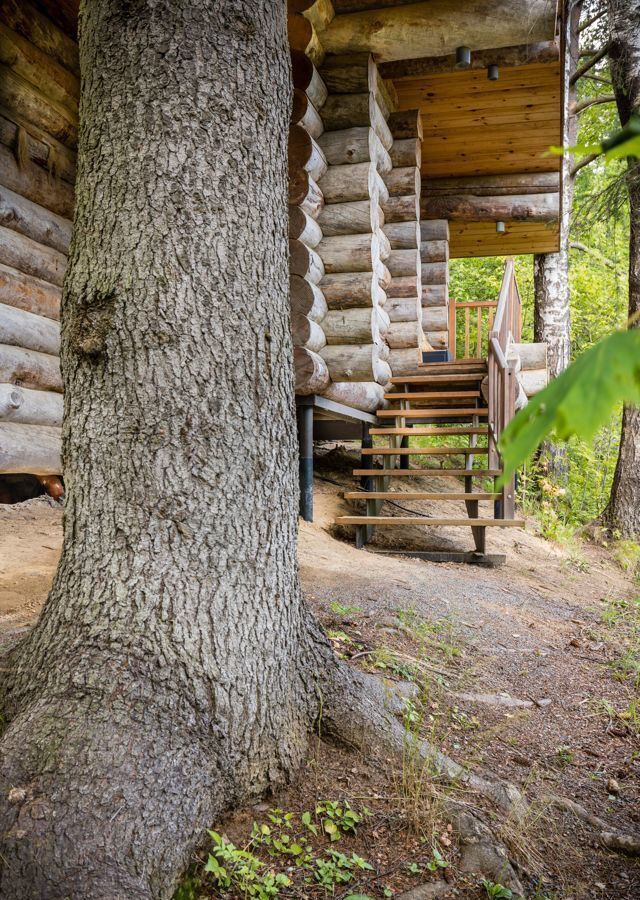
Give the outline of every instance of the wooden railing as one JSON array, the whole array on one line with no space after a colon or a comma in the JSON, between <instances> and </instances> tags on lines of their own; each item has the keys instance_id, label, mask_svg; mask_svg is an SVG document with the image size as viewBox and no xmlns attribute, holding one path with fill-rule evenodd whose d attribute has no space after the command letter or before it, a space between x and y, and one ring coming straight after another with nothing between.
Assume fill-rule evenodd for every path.
<instances>
[{"instance_id":1,"label":"wooden railing","mask_svg":"<svg viewBox=\"0 0 640 900\"><path fill-rule=\"evenodd\" d=\"M488 462L490 469L497 469L501 463L497 445L502 433L515 414L516 392L516 376L515 365L507 360L509 341L519 342L521 337L521 301L515 277L513 260L509 259L506 263L499 297L489 337L488 356L488 423L489 427L488 442L489 451ZM513 478L501 488L501 497L497 502L496 516L502 518L515 518L515 479Z\"/></svg>"},{"instance_id":2,"label":"wooden railing","mask_svg":"<svg viewBox=\"0 0 640 900\"><path fill-rule=\"evenodd\" d=\"M498 301L484 301L458 302L450 297L449 304L449 320L448 324L449 338L449 348L454 358L470 358L474 356L478 358L485 357L488 351L488 339L492 328ZM463 348L458 345L457 332L461 317L463 313L464 329L464 354L457 352Z\"/></svg>"}]
</instances>

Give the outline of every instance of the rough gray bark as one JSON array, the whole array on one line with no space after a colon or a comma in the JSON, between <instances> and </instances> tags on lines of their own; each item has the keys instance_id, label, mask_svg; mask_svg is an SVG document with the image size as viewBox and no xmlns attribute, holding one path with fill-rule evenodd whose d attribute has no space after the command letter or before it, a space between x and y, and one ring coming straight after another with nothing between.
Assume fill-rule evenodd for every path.
<instances>
[{"instance_id":1,"label":"rough gray bark","mask_svg":"<svg viewBox=\"0 0 640 900\"><path fill-rule=\"evenodd\" d=\"M609 56L612 79L621 123L625 124L633 111L637 113L640 106L640 3L636 0L608 0L608 15L611 38ZM620 449L609 503L604 516L610 527L622 537L640 540L640 410L626 406L623 414ZM630 218L629 269L629 317L640 316L640 165L637 160L629 159L627 177ZM640 320L636 318L632 327L640 328Z\"/></svg>"},{"instance_id":2,"label":"rough gray bark","mask_svg":"<svg viewBox=\"0 0 640 900\"><path fill-rule=\"evenodd\" d=\"M314 669L305 662L309 647L329 661L327 646L302 606L296 570L296 447L288 308L286 141L291 98L283 4L257 0L84 0L79 28L83 91L75 230L63 300L62 355L65 385L64 454L67 494L63 552L55 582L37 627L3 664L2 708L6 726L0 745L0 896L9 898L169 898L195 844L223 808L281 783L301 760L316 711Z\"/></svg>"}]
</instances>

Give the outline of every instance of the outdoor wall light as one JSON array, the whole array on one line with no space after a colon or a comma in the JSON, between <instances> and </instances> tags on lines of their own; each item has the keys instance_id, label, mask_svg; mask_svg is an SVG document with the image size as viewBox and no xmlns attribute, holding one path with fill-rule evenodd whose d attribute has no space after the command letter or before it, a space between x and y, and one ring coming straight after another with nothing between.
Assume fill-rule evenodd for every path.
<instances>
[{"instance_id":1,"label":"outdoor wall light","mask_svg":"<svg viewBox=\"0 0 640 900\"><path fill-rule=\"evenodd\" d=\"M502 235L506 233L506 226L505 222L501 221L497 221L496 224L496 233L500 235Z\"/></svg>"},{"instance_id":2,"label":"outdoor wall light","mask_svg":"<svg viewBox=\"0 0 640 900\"><path fill-rule=\"evenodd\" d=\"M488 80L495 81L499 79L499 68L496 64L492 64L488 66L487 72Z\"/></svg>"},{"instance_id":3,"label":"outdoor wall light","mask_svg":"<svg viewBox=\"0 0 640 900\"><path fill-rule=\"evenodd\" d=\"M464 46L456 47L456 68L462 69L467 68L471 65L471 48Z\"/></svg>"}]
</instances>

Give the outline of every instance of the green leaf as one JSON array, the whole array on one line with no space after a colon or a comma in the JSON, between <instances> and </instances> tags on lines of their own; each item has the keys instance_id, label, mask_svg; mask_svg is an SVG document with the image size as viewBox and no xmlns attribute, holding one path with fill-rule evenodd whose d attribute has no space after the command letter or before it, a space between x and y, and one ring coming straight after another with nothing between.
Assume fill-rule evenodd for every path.
<instances>
[{"instance_id":1,"label":"green leaf","mask_svg":"<svg viewBox=\"0 0 640 900\"><path fill-rule=\"evenodd\" d=\"M640 136L633 136L607 150L605 154L605 158L606 162L616 159L623 158L631 156L636 157L640 157Z\"/></svg>"},{"instance_id":2,"label":"green leaf","mask_svg":"<svg viewBox=\"0 0 640 900\"><path fill-rule=\"evenodd\" d=\"M562 146L551 146L548 151L549 155L556 155L561 156L565 154L574 154L580 156L590 155L594 153L599 154L603 152L603 147L599 144L574 144L576 145L566 147Z\"/></svg>"},{"instance_id":3,"label":"green leaf","mask_svg":"<svg viewBox=\"0 0 640 900\"><path fill-rule=\"evenodd\" d=\"M558 439L566 441L574 435L588 442L600 427L606 423L618 403L640 404L640 329L634 329L612 334L597 343L581 356L564 372L531 400L514 418L501 437L500 444L504 470L500 483L504 484L519 467L553 430Z\"/></svg>"},{"instance_id":4,"label":"green leaf","mask_svg":"<svg viewBox=\"0 0 640 900\"><path fill-rule=\"evenodd\" d=\"M344 899L347 900L374 900L368 895L364 895L360 894L354 895L355 894L350 894Z\"/></svg>"}]
</instances>

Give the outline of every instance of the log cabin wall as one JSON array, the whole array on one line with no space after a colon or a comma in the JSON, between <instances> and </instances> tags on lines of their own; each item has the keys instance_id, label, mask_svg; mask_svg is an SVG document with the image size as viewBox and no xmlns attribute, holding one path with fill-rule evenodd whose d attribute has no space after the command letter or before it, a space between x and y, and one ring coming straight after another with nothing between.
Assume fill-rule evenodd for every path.
<instances>
[{"instance_id":1,"label":"log cabin wall","mask_svg":"<svg viewBox=\"0 0 640 900\"><path fill-rule=\"evenodd\" d=\"M418 361L417 349L429 346L422 324L419 210L420 192L421 125L417 109L391 113L388 123L394 139L390 152L393 168L385 177L389 198L383 206L385 220L384 231L390 243L391 251L387 264L392 276L387 292L387 310L391 322L387 338L391 351L389 361L394 374L400 374L407 366L414 370Z\"/></svg>"},{"instance_id":2,"label":"log cabin wall","mask_svg":"<svg viewBox=\"0 0 640 900\"><path fill-rule=\"evenodd\" d=\"M61 290L71 235L78 122L79 68L77 43L37 9L22 0L0 0L0 473L30 473L41 477L60 474L60 430L62 415L62 385L59 363Z\"/></svg>"},{"instance_id":3,"label":"log cabin wall","mask_svg":"<svg viewBox=\"0 0 640 900\"><path fill-rule=\"evenodd\" d=\"M324 237L317 248L325 269L325 275L320 283L328 304L328 312L324 323L327 345L321 352L332 382L325 393L330 399L371 412L384 404L384 387L390 380L389 349L385 339L389 329L385 288L391 283L391 275L385 263L390 255L390 246L382 227L384 220L381 205L389 196L382 176L392 170L389 152L393 139L387 124L390 103L374 62L368 54L347 57L326 57L320 71L330 93L321 112L325 131L319 141L328 161L327 171L319 183L326 200L319 218Z\"/></svg>"}]
</instances>

